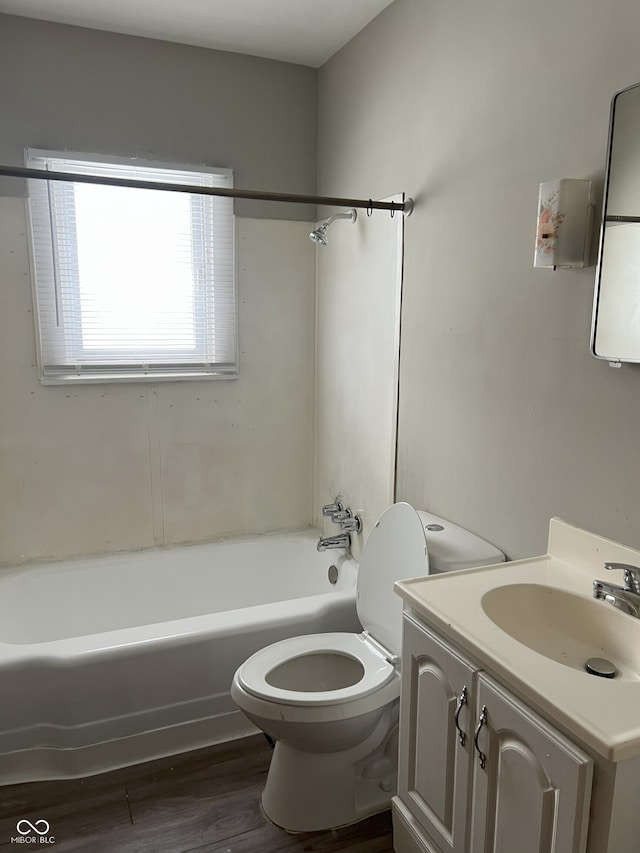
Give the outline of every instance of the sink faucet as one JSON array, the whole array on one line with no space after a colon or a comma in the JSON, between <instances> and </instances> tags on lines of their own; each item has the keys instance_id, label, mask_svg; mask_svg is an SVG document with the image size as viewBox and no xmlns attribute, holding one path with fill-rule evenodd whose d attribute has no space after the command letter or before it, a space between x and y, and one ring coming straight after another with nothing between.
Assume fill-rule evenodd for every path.
<instances>
[{"instance_id":1,"label":"sink faucet","mask_svg":"<svg viewBox=\"0 0 640 853\"><path fill-rule=\"evenodd\" d=\"M334 549L343 548L348 549L350 546L350 533L344 533L339 535L320 537L317 544L317 550L320 552L330 549Z\"/></svg>"},{"instance_id":2,"label":"sink faucet","mask_svg":"<svg viewBox=\"0 0 640 853\"><path fill-rule=\"evenodd\" d=\"M603 564L606 570L622 570L624 573L623 577L624 585L622 586L599 580L593 580L593 597L606 601L626 613L640 619L640 568L629 564L608 562Z\"/></svg>"}]
</instances>

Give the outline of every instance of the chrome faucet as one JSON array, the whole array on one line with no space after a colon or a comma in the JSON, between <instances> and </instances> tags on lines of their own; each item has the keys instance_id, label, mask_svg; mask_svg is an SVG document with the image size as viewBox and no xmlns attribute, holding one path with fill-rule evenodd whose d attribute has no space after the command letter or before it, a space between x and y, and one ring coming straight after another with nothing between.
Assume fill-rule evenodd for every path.
<instances>
[{"instance_id":1,"label":"chrome faucet","mask_svg":"<svg viewBox=\"0 0 640 853\"><path fill-rule=\"evenodd\" d=\"M608 562L603 564L606 570L620 570L624 572L623 578L624 586L619 585L599 580L593 580L593 597L606 601L629 615L640 618L640 568L629 564Z\"/></svg>"},{"instance_id":2,"label":"chrome faucet","mask_svg":"<svg viewBox=\"0 0 640 853\"><path fill-rule=\"evenodd\" d=\"M340 525L342 532L340 535L334 536L320 537L317 546L318 551L341 548L349 549L351 544L351 532L359 533L362 528L362 523L359 516L354 516L350 508L345 507L339 494L332 504L328 504L322 507L322 514L331 518L332 522Z\"/></svg>"},{"instance_id":3,"label":"chrome faucet","mask_svg":"<svg viewBox=\"0 0 640 853\"><path fill-rule=\"evenodd\" d=\"M344 533L339 535L333 536L320 537L317 544L317 550L320 552L330 549L336 549L341 548L348 549L350 546L350 533Z\"/></svg>"}]
</instances>

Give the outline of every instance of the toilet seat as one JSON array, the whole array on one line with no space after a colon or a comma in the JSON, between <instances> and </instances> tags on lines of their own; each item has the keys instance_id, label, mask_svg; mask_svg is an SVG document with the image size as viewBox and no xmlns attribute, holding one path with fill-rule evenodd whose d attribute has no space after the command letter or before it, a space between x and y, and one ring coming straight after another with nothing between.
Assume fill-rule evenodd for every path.
<instances>
[{"instance_id":1,"label":"toilet seat","mask_svg":"<svg viewBox=\"0 0 640 853\"><path fill-rule=\"evenodd\" d=\"M331 706L359 699L372 693L389 683L396 674L395 668L362 634L333 633L306 635L283 640L261 649L245 661L236 673L240 685L247 693L277 704L304 706ZM280 666L301 657L323 654L344 656L361 665L362 675L353 683L333 689L321 690L306 690L286 689L269 682L270 675Z\"/></svg>"}]
</instances>

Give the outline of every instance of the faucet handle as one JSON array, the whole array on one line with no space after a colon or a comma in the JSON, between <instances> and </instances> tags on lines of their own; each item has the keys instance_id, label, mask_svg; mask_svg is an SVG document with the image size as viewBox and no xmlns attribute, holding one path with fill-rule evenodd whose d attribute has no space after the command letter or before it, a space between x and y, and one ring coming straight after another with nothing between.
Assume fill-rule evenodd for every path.
<instances>
[{"instance_id":1,"label":"faucet handle","mask_svg":"<svg viewBox=\"0 0 640 853\"><path fill-rule=\"evenodd\" d=\"M622 570L624 573L624 586L626 590L635 592L636 594L640 594L640 567L624 563L608 562L604 562L604 569L609 570Z\"/></svg>"},{"instance_id":2,"label":"faucet handle","mask_svg":"<svg viewBox=\"0 0 640 853\"><path fill-rule=\"evenodd\" d=\"M342 523L346 519L350 518L353 514L349 508L346 508L330 514L331 516L331 520L335 523Z\"/></svg>"},{"instance_id":3,"label":"faucet handle","mask_svg":"<svg viewBox=\"0 0 640 853\"><path fill-rule=\"evenodd\" d=\"M332 516L337 513L340 513L344 511L344 506L339 496L335 499L334 503L325 505L322 508L322 516Z\"/></svg>"},{"instance_id":4,"label":"faucet handle","mask_svg":"<svg viewBox=\"0 0 640 853\"><path fill-rule=\"evenodd\" d=\"M362 527L361 520L359 516L353 516L349 510L349 515L340 521L341 529L348 532L360 532Z\"/></svg>"}]
</instances>

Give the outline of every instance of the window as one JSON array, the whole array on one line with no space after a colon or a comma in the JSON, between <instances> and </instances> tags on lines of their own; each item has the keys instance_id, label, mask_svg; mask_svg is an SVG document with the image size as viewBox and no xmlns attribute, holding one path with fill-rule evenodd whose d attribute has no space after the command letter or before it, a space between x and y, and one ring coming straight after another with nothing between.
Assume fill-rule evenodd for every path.
<instances>
[{"instance_id":1,"label":"window","mask_svg":"<svg viewBox=\"0 0 640 853\"><path fill-rule=\"evenodd\" d=\"M42 383L148 380L186 378L229 377L237 376L236 310L232 199L179 192L30 179L29 201L40 372ZM232 187L232 172L221 169L168 168L136 160L122 161L94 156L28 150L26 161L30 168L208 187Z\"/></svg>"}]
</instances>

